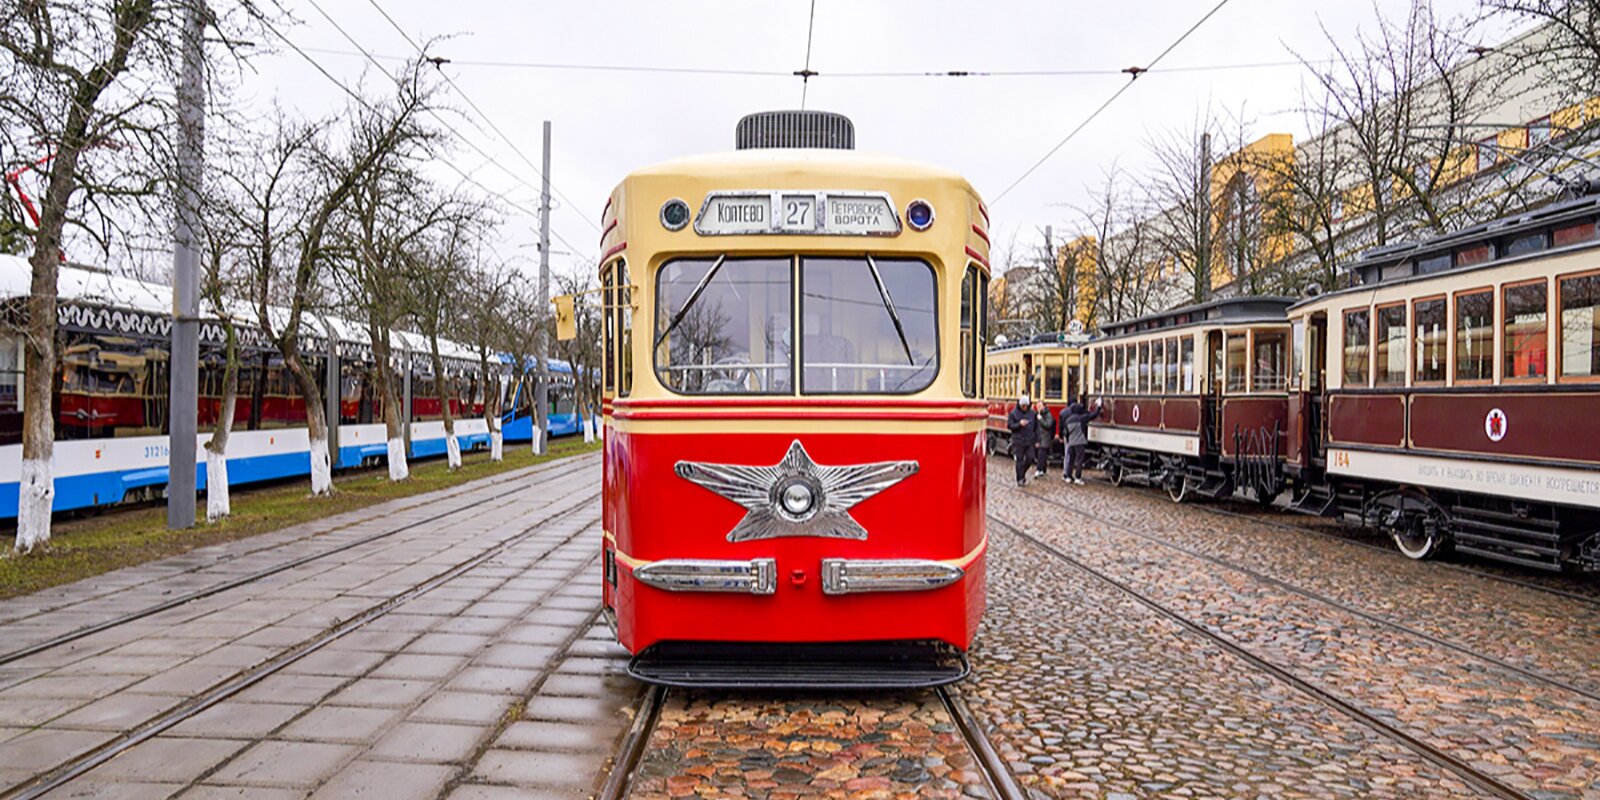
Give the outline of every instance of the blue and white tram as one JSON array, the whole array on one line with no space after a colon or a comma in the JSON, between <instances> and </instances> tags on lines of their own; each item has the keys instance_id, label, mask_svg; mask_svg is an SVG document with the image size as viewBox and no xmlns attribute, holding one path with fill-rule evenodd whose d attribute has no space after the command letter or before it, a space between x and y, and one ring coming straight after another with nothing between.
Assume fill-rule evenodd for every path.
<instances>
[{"instance_id":1,"label":"blue and white tram","mask_svg":"<svg viewBox=\"0 0 1600 800\"><path fill-rule=\"evenodd\" d=\"M62 266L59 281L59 370L54 417L56 422L54 511L109 505L160 496L168 481L167 380L171 325L171 288L79 267ZM255 328L240 326L242 370L229 451L229 477L233 486L310 474L305 402L277 352ZM388 457L383 405L371 380L372 358L364 327L343 319L323 318L307 321L301 335L306 362L323 374L330 433L338 447L335 469L377 464ZM462 451L489 447L488 424L483 414L486 386L475 353L458 343L440 341L446 375L436 376L424 337L395 331L391 340L411 458L441 455L447 450L436 384L445 380ZM0 519L16 517L21 455L22 411L28 399L21 394L22 344L18 336L0 334ZM199 421L202 447L219 411L223 368L220 327L202 325ZM0 255L0 305L16 307L29 291L30 269L25 259ZM531 425L514 405L502 424L507 440L530 439ZM491 369L502 368L501 397L509 400L511 367L502 359L494 359ZM206 478L203 449L198 449L198 484L204 490Z\"/></svg>"}]
</instances>

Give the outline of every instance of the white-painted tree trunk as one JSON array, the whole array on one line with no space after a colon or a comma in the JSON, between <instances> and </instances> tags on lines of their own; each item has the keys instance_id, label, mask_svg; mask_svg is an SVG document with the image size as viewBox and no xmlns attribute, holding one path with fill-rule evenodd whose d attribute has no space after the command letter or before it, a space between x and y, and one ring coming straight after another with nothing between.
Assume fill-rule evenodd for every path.
<instances>
[{"instance_id":1,"label":"white-painted tree trunk","mask_svg":"<svg viewBox=\"0 0 1600 800\"><path fill-rule=\"evenodd\" d=\"M491 430L490 435L490 457L492 462L503 462L504 458L504 443L503 434L498 425L494 425Z\"/></svg>"},{"instance_id":2,"label":"white-painted tree trunk","mask_svg":"<svg viewBox=\"0 0 1600 800\"><path fill-rule=\"evenodd\" d=\"M19 552L26 553L49 540L54 492L52 462L47 459L38 460L24 459L21 464L19 491L19 508L15 549Z\"/></svg>"},{"instance_id":3,"label":"white-painted tree trunk","mask_svg":"<svg viewBox=\"0 0 1600 800\"><path fill-rule=\"evenodd\" d=\"M213 451L209 446L205 448L207 476L207 504L206 509L207 521L214 523L221 519L228 517L231 513L228 471L226 454Z\"/></svg>"},{"instance_id":4,"label":"white-painted tree trunk","mask_svg":"<svg viewBox=\"0 0 1600 800\"><path fill-rule=\"evenodd\" d=\"M545 438L543 430L536 425L532 425L532 437L531 441L532 453L537 456L545 455Z\"/></svg>"},{"instance_id":5,"label":"white-painted tree trunk","mask_svg":"<svg viewBox=\"0 0 1600 800\"><path fill-rule=\"evenodd\" d=\"M387 443L387 464L391 481L400 481L409 478L409 469L405 445L401 438L390 438Z\"/></svg>"},{"instance_id":6,"label":"white-painted tree trunk","mask_svg":"<svg viewBox=\"0 0 1600 800\"><path fill-rule=\"evenodd\" d=\"M595 441L595 432L592 418L588 416L583 416L583 441L587 444Z\"/></svg>"},{"instance_id":7,"label":"white-painted tree trunk","mask_svg":"<svg viewBox=\"0 0 1600 800\"><path fill-rule=\"evenodd\" d=\"M322 437L311 437L310 442L310 452L311 486L313 495L324 495L332 492L331 468L328 439L325 433Z\"/></svg>"},{"instance_id":8,"label":"white-painted tree trunk","mask_svg":"<svg viewBox=\"0 0 1600 800\"><path fill-rule=\"evenodd\" d=\"M448 432L446 438L447 456L448 468L452 470L459 469L462 465L462 458L461 449L458 437Z\"/></svg>"}]
</instances>

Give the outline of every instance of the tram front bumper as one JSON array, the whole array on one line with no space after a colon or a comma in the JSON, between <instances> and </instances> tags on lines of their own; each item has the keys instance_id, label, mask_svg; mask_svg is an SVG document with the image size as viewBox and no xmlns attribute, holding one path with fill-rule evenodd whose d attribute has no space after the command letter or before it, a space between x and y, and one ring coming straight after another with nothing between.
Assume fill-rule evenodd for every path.
<instances>
[{"instance_id":1,"label":"tram front bumper","mask_svg":"<svg viewBox=\"0 0 1600 800\"><path fill-rule=\"evenodd\" d=\"M759 558L750 560L670 559L640 565L633 570L633 577L646 585L671 592L707 592L770 595L776 592L777 566L774 558ZM964 568L939 561L924 559L858 559L826 558L821 561L822 592L827 595L842 595L855 593L924 591L941 588L957 582L966 574Z\"/></svg>"}]
</instances>

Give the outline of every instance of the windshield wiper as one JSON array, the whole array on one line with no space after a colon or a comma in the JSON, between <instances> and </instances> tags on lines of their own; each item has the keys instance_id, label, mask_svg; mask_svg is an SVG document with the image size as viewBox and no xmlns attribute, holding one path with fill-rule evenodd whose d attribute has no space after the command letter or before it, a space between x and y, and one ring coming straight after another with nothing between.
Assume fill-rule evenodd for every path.
<instances>
[{"instance_id":1,"label":"windshield wiper","mask_svg":"<svg viewBox=\"0 0 1600 800\"><path fill-rule=\"evenodd\" d=\"M872 256L868 254L866 258L870 271L873 277L882 302L890 317L908 360L908 364L914 365L915 361L905 333L903 325Z\"/></svg>"},{"instance_id":2,"label":"windshield wiper","mask_svg":"<svg viewBox=\"0 0 1600 800\"><path fill-rule=\"evenodd\" d=\"M719 255L693 290L679 311L674 315L669 324L655 339L653 349L658 348L665 339L675 330L698 299L719 270L726 258L726 253Z\"/></svg>"}]
</instances>

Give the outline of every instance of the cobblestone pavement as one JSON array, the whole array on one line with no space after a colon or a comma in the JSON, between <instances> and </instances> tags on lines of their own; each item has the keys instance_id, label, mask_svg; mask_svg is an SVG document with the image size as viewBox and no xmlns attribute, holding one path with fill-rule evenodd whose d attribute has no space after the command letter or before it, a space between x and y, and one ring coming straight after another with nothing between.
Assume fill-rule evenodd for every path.
<instances>
[{"instance_id":1,"label":"cobblestone pavement","mask_svg":"<svg viewBox=\"0 0 1600 800\"><path fill-rule=\"evenodd\" d=\"M999 479L998 462L991 476L990 513L1042 537L1070 555L1125 582L1191 620L1512 786L1541 798L1600 798L1600 704L1457 653L1250 577L1156 545L1108 525L1096 523L1030 497L1029 492L1047 492L1064 502L1121 506L1124 514L1141 513L1136 499L1054 482L1015 491ZM1005 723L1013 748L1036 747L1079 767L1074 736L1114 740L1121 722L1101 731L1028 718L1025 703L1035 703L1016 684L1004 686L1012 699L988 707L991 719ZM991 686L992 659L1025 657L1025 650L998 651L1011 634L989 635L1038 607L1094 614L1066 598L1002 607L1003 593L1017 591L1017 582L998 574L991 581L992 600L984 637L979 642L980 686ZM1085 631L1089 639L1059 638L1065 677L1133 669L1161 651L1140 656L1121 644L1106 652L1093 641L1095 627L1110 629L1113 618ZM1401 585L1431 578L1402 562L1365 563L1336 552L1306 556L1329 573L1343 573L1344 584ZM1080 704L1120 718L1141 708L1142 698L1118 682L1093 677ZM1176 682L1176 689L1204 698L1216 684L1251 671L1225 659ZM1213 713L1197 718L1180 717L1159 736L1129 738L1154 751L1156 739L1198 735L1199 721ZM1215 515L1164 519L1163 536L1175 530L1205 531L1220 525ZM1307 703L1298 693L1259 677L1259 689L1246 695ZM1367 780L1388 770L1352 769L1345 757L1315 768L1326 774L1349 770L1352 780ZM1498 603L1474 607L1435 606L1432 611L1494 617ZM1016 718L1025 726L1045 723L1050 732L1016 740ZM1272 725L1260 730L1270 740L1304 727ZM1265 719L1260 709L1231 719L1248 728ZM1036 570L1051 560L1033 552L1028 563ZM1424 793L1458 789L1442 779ZM1147 714L1164 715L1167 703L1152 703ZM1325 746L1341 737L1318 733ZM1508 588L1497 583L1492 591L1504 597ZM1223 708L1211 697L1200 707ZM1276 753L1276 746L1259 748L1260 754ZM1339 543L1318 539L1330 551ZM1344 721L1344 727L1363 730L1358 723ZM1172 646L1194 637L1173 637Z\"/></svg>"},{"instance_id":2,"label":"cobblestone pavement","mask_svg":"<svg viewBox=\"0 0 1600 800\"><path fill-rule=\"evenodd\" d=\"M1060 480L1050 480L1027 489L1081 510L1324 595L1359 609L1600 693L1600 607L1438 566L1435 562L1413 562L1394 552L1351 546L1322 537L1299 534L1257 520L1206 513L1201 506L1175 504L1163 496L1098 484L1067 488ZM1085 519L1075 518L1065 521L1070 528ZM1144 550L1160 550L1159 546L1145 543Z\"/></svg>"},{"instance_id":3,"label":"cobblestone pavement","mask_svg":"<svg viewBox=\"0 0 1600 800\"><path fill-rule=\"evenodd\" d=\"M849 696L793 696L676 691L669 694L629 792L632 798L749 798L783 800L804 797L868 799L913 796L929 798L987 797L987 790L964 740L936 693L931 691Z\"/></svg>"},{"instance_id":4,"label":"cobblestone pavement","mask_svg":"<svg viewBox=\"0 0 1600 800\"><path fill-rule=\"evenodd\" d=\"M592 667L612 654L592 628L597 611L598 459L587 457L473 483L423 499L385 504L353 518L197 553L112 574L96 584L101 598L46 611L52 601L24 597L34 609L1 629L66 631L149 602L151 597L184 592L388 529L397 534L21 660L6 667L9 685L0 694L0 787L18 785L154 721L205 691L318 638L345 621L377 608L381 614L258 683L136 745L52 793L50 797L381 797L392 800L472 790L502 737L518 729L520 718L563 713L584 721L581 697L618 708L631 700L615 694L615 680ZM508 541L495 556L440 583L437 577ZM417 586L433 586L423 594L402 594ZM549 752L572 749L557 742Z\"/></svg>"}]
</instances>

